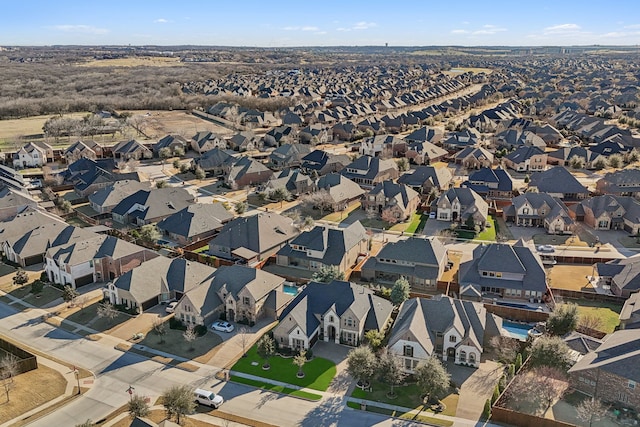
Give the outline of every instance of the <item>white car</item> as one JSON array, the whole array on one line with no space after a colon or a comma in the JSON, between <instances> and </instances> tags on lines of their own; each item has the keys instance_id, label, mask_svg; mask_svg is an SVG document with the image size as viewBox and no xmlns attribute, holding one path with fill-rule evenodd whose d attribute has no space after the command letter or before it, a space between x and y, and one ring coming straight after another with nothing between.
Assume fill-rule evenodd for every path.
<instances>
[{"instance_id":1,"label":"white car","mask_svg":"<svg viewBox=\"0 0 640 427\"><path fill-rule=\"evenodd\" d=\"M168 313L174 313L176 307L178 303L177 301L172 301L174 302L170 302L165 309L165 312Z\"/></svg>"},{"instance_id":2,"label":"white car","mask_svg":"<svg viewBox=\"0 0 640 427\"><path fill-rule=\"evenodd\" d=\"M429 215L429 219L435 219L436 217L436 212L431 212Z\"/></svg>"},{"instance_id":3,"label":"white car","mask_svg":"<svg viewBox=\"0 0 640 427\"><path fill-rule=\"evenodd\" d=\"M540 252L554 252L555 250L553 246L551 245L539 245L536 249Z\"/></svg>"},{"instance_id":4,"label":"white car","mask_svg":"<svg viewBox=\"0 0 640 427\"><path fill-rule=\"evenodd\" d=\"M234 326L228 322L224 321L215 321L211 326L212 329L216 331L231 333L234 329Z\"/></svg>"}]
</instances>

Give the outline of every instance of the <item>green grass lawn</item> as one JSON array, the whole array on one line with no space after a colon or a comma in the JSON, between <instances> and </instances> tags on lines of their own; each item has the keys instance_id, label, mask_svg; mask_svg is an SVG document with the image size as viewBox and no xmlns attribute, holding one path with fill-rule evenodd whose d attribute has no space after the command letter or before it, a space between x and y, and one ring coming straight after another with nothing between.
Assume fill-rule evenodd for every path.
<instances>
[{"instance_id":1,"label":"green grass lawn","mask_svg":"<svg viewBox=\"0 0 640 427\"><path fill-rule=\"evenodd\" d=\"M305 374L305 378L297 378L298 367L293 364L293 358L284 358L280 356L274 356L268 361L271 367L268 371L262 369L263 360L257 355L256 346L253 346L247 353L247 357L242 358L231 368L233 370L294 385L301 387L322 391L326 391L330 383L336 374L336 368L334 363L329 360L321 358L314 358L306 363L303 368ZM253 361L258 364L252 365Z\"/></svg>"},{"instance_id":2,"label":"green grass lawn","mask_svg":"<svg viewBox=\"0 0 640 427\"><path fill-rule=\"evenodd\" d=\"M612 333L619 324L619 316L622 306L613 304L609 304L586 300L570 300L566 302L572 302L578 304L578 311L580 315L586 315L594 316L602 320L602 324L598 329L603 332Z\"/></svg>"},{"instance_id":3,"label":"green grass lawn","mask_svg":"<svg viewBox=\"0 0 640 427\"><path fill-rule=\"evenodd\" d=\"M375 380L371 382L371 392L365 391L357 387L354 390L351 397L389 404L414 409L420 408L424 405L420 397L421 393L416 384L412 384L396 387L395 388L396 397L392 399L386 396L390 389L388 385ZM446 406L446 410L442 412L444 415L455 416L457 409L459 395L451 393L441 400Z\"/></svg>"},{"instance_id":4,"label":"green grass lawn","mask_svg":"<svg viewBox=\"0 0 640 427\"><path fill-rule=\"evenodd\" d=\"M449 427L453 425L452 421L440 419L423 415L414 415L407 413L403 413L373 406L367 406L366 411L377 413L385 415L398 417L403 419L407 419L414 420L432 425L445 427ZM347 406L354 409L361 410L361 405L359 403L348 401Z\"/></svg>"},{"instance_id":5,"label":"green grass lawn","mask_svg":"<svg viewBox=\"0 0 640 427\"><path fill-rule=\"evenodd\" d=\"M44 286L43 290L39 297L36 297L34 294L30 293L22 300L37 307L42 307L59 298L62 297L62 291L52 286ZM25 287L30 291L31 286Z\"/></svg>"},{"instance_id":6,"label":"green grass lawn","mask_svg":"<svg viewBox=\"0 0 640 427\"><path fill-rule=\"evenodd\" d=\"M193 251L195 253L203 253L208 251L209 249L209 245L206 245Z\"/></svg>"},{"instance_id":7,"label":"green grass lawn","mask_svg":"<svg viewBox=\"0 0 640 427\"><path fill-rule=\"evenodd\" d=\"M496 225L494 220L492 216L488 216L487 223L491 224L491 227L485 227L485 229L476 236L477 241L478 240L489 241L495 241L496 239Z\"/></svg>"},{"instance_id":8,"label":"green grass lawn","mask_svg":"<svg viewBox=\"0 0 640 427\"><path fill-rule=\"evenodd\" d=\"M268 383L245 378L237 376L232 376L231 379L234 382L240 383L256 387L265 390L289 395L313 401L319 401L323 396L316 394L281 386L275 385Z\"/></svg>"},{"instance_id":9,"label":"green grass lawn","mask_svg":"<svg viewBox=\"0 0 640 427\"><path fill-rule=\"evenodd\" d=\"M424 214L413 213L411 219L409 223L404 231L407 233L417 233L421 231L424 227L428 218L428 216Z\"/></svg>"}]
</instances>

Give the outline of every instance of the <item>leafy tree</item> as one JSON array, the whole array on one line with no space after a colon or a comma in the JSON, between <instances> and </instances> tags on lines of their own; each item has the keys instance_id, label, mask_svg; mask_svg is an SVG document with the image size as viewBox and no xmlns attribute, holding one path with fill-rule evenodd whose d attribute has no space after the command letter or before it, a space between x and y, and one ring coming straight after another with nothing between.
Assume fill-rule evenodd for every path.
<instances>
[{"instance_id":1,"label":"leafy tree","mask_svg":"<svg viewBox=\"0 0 640 427\"><path fill-rule=\"evenodd\" d=\"M606 160L601 157L600 157L593 163L593 167L598 170L604 169L607 166L606 161Z\"/></svg>"},{"instance_id":2,"label":"leafy tree","mask_svg":"<svg viewBox=\"0 0 640 427\"><path fill-rule=\"evenodd\" d=\"M156 225L152 224L146 224L141 227L139 232L140 234L140 239L148 243L153 243L157 241L162 236Z\"/></svg>"},{"instance_id":3,"label":"leafy tree","mask_svg":"<svg viewBox=\"0 0 640 427\"><path fill-rule=\"evenodd\" d=\"M280 203L280 207L282 207L283 202L291 200L292 196L290 192L285 188L284 187L280 187L275 189L269 193L269 197L270 199Z\"/></svg>"},{"instance_id":4,"label":"leafy tree","mask_svg":"<svg viewBox=\"0 0 640 427\"><path fill-rule=\"evenodd\" d=\"M392 303L396 306L398 306L408 299L409 299L410 295L410 285L407 279L401 276L398 280L396 280L391 290L390 298Z\"/></svg>"},{"instance_id":5,"label":"leafy tree","mask_svg":"<svg viewBox=\"0 0 640 427\"><path fill-rule=\"evenodd\" d=\"M176 417L176 421L179 425L180 423L181 416L191 413L195 410L195 404L193 396L193 389L186 385L178 386L176 385L165 391L161 396L163 404L165 408L168 420L174 416Z\"/></svg>"},{"instance_id":6,"label":"leafy tree","mask_svg":"<svg viewBox=\"0 0 640 427\"><path fill-rule=\"evenodd\" d=\"M476 225L474 217L471 215L469 215L466 220L465 223L465 227L470 230L475 230Z\"/></svg>"},{"instance_id":7,"label":"leafy tree","mask_svg":"<svg viewBox=\"0 0 640 427\"><path fill-rule=\"evenodd\" d=\"M173 163L172 164L174 168L179 170L181 164L179 159L174 159Z\"/></svg>"},{"instance_id":8,"label":"leafy tree","mask_svg":"<svg viewBox=\"0 0 640 427\"><path fill-rule=\"evenodd\" d=\"M585 164L584 158L574 155L569 160L569 164L572 169L580 169L584 168Z\"/></svg>"},{"instance_id":9,"label":"leafy tree","mask_svg":"<svg viewBox=\"0 0 640 427\"><path fill-rule=\"evenodd\" d=\"M406 158L401 158L397 160L396 161L398 168L398 170L401 172L407 171L409 168L409 163Z\"/></svg>"},{"instance_id":10,"label":"leafy tree","mask_svg":"<svg viewBox=\"0 0 640 427\"><path fill-rule=\"evenodd\" d=\"M155 334L159 336L160 340L159 341L160 344L164 343L164 336L165 336L167 332L167 328L166 323L159 319L155 319L153 323L153 329Z\"/></svg>"},{"instance_id":11,"label":"leafy tree","mask_svg":"<svg viewBox=\"0 0 640 427\"><path fill-rule=\"evenodd\" d=\"M485 402L484 409L483 407L482 417L484 420L488 420L490 418L491 414L491 399L487 399Z\"/></svg>"},{"instance_id":12,"label":"leafy tree","mask_svg":"<svg viewBox=\"0 0 640 427\"><path fill-rule=\"evenodd\" d=\"M194 172L195 174L196 179L200 180L199 181L203 180L206 176L206 174L204 170L201 167L197 166Z\"/></svg>"},{"instance_id":13,"label":"leafy tree","mask_svg":"<svg viewBox=\"0 0 640 427\"><path fill-rule=\"evenodd\" d=\"M31 293L35 294L33 295L38 295L42 293L44 287L44 283L43 282L39 280L35 280L31 285Z\"/></svg>"},{"instance_id":14,"label":"leafy tree","mask_svg":"<svg viewBox=\"0 0 640 427\"><path fill-rule=\"evenodd\" d=\"M269 336L265 334L258 341L256 345L257 347L257 353L264 361L263 366L266 370L270 367L269 360L275 353L275 343L273 339Z\"/></svg>"},{"instance_id":15,"label":"leafy tree","mask_svg":"<svg viewBox=\"0 0 640 427\"><path fill-rule=\"evenodd\" d=\"M182 334L185 341L188 343L189 347L189 351L193 351L194 349L194 344L193 344L197 337L197 333L196 333L194 324L190 323L187 326L186 330Z\"/></svg>"},{"instance_id":16,"label":"leafy tree","mask_svg":"<svg viewBox=\"0 0 640 427\"><path fill-rule=\"evenodd\" d=\"M493 393L491 398L491 402L494 403L498 400L501 393L498 385L497 384L494 388Z\"/></svg>"},{"instance_id":17,"label":"leafy tree","mask_svg":"<svg viewBox=\"0 0 640 427\"><path fill-rule=\"evenodd\" d=\"M556 336L550 337L542 336L535 340L531 348L530 362L532 366L545 366L556 367L562 369L567 369L570 364L570 350L566 343L561 338Z\"/></svg>"},{"instance_id":18,"label":"leafy tree","mask_svg":"<svg viewBox=\"0 0 640 427\"><path fill-rule=\"evenodd\" d=\"M300 378L304 377L303 367L307 360L306 355L306 350L301 350L293 359L293 364L297 366L298 367L298 371L297 376Z\"/></svg>"},{"instance_id":19,"label":"leafy tree","mask_svg":"<svg viewBox=\"0 0 640 427\"><path fill-rule=\"evenodd\" d=\"M579 317L577 304L567 304L557 305L554 311L550 315L547 321L547 329L554 335L562 336L576 329Z\"/></svg>"},{"instance_id":20,"label":"leafy tree","mask_svg":"<svg viewBox=\"0 0 640 427\"><path fill-rule=\"evenodd\" d=\"M519 352L516 356L516 357L514 365L515 371L516 373L519 372L519 371L522 366L523 361L522 358L522 354L520 353Z\"/></svg>"},{"instance_id":21,"label":"leafy tree","mask_svg":"<svg viewBox=\"0 0 640 427\"><path fill-rule=\"evenodd\" d=\"M188 164L184 163L181 163L179 167L180 173L184 174L188 172L189 170L190 169Z\"/></svg>"},{"instance_id":22,"label":"leafy tree","mask_svg":"<svg viewBox=\"0 0 640 427\"><path fill-rule=\"evenodd\" d=\"M525 175L524 179L524 183L528 184L530 180L530 178L528 174L526 175Z\"/></svg>"},{"instance_id":23,"label":"leafy tree","mask_svg":"<svg viewBox=\"0 0 640 427\"><path fill-rule=\"evenodd\" d=\"M377 350L381 345L383 340L384 340L384 333L375 329L370 329L372 330L367 331L364 336L368 343L371 347L373 350Z\"/></svg>"},{"instance_id":24,"label":"leafy tree","mask_svg":"<svg viewBox=\"0 0 640 427\"><path fill-rule=\"evenodd\" d=\"M21 286L25 284L29 281L29 277L27 273L22 268L18 268L18 269L12 279L14 285L17 286Z\"/></svg>"},{"instance_id":25,"label":"leafy tree","mask_svg":"<svg viewBox=\"0 0 640 427\"><path fill-rule=\"evenodd\" d=\"M159 189L168 187L168 183L167 180L160 180L156 181L156 188L158 188Z\"/></svg>"},{"instance_id":26,"label":"leafy tree","mask_svg":"<svg viewBox=\"0 0 640 427\"><path fill-rule=\"evenodd\" d=\"M406 374L404 371L404 367L403 360L387 348L381 353L378 363L377 368L380 380L390 386L389 396L391 397L395 396L394 387L398 386L404 381Z\"/></svg>"},{"instance_id":27,"label":"leafy tree","mask_svg":"<svg viewBox=\"0 0 640 427\"><path fill-rule=\"evenodd\" d=\"M117 309L110 302L106 301L99 304L97 310L97 316L100 318L106 318L110 324L116 317L117 317L119 313Z\"/></svg>"},{"instance_id":28,"label":"leafy tree","mask_svg":"<svg viewBox=\"0 0 640 427\"><path fill-rule=\"evenodd\" d=\"M577 416L579 420L589 423L589 427L591 427L594 421L596 422L601 420L607 415L608 407L602 403L599 399L592 398L590 399L586 399L581 402L576 406Z\"/></svg>"},{"instance_id":29,"label":"leafy tree","mask_svg":"<svg viewBox=\"0 0 640 427\"><path fill-rule=\"evenodd\" d=\"M610 156L609 155L608 162L610 167L613 168L618 168L622 167L623 159L623 157L619 154L614 154Z\"/></svg>"},{"instance_id":30,"label":"leafy tree","mask_svg":"<svg viewBox=\"0 0 640 427\"><path fill-rule=\"evenodd\" d=\"M359 385L368 385L375 374L377 362L375 355L369 346L361 346L349 351L347 358L347 371L351 376L357 380Z\"/></svg>"},{"instance_id":31,"label":"leafy tree","mask_svg":"<svg viewBox=\"0 0 640 427\"><path fill-rule=\"evenodd\" d=\"M164 169L165 163L166 160L172 156L172 153L170 148L168 147L165 147L161 148L158 154L162 160L162 169Z\"/></svg>"},{"instance_id":32,"label":"leafy tree","mask_svg":"<svg viewBox=\"0 0 640 427\"><path fill-rule=\"evenodd\" d=\"M63 289L63 300L68 303L73 301L73 300L79 296L79 294L77 290L73 288L69 285L65 285Z\"/></svg>"},{"instance_id":33,"label":"leafy tree","mask_svg":"<svg viewBox=\"0 0 640 427\"><path fill-rule=\"evenodd\" d=\"M235 210L238 215L242 215L245 211L246 213L247 205L245 202L236 202L234 206Z\"/></svg>"},{"instance_id":34,"label":"leafy tree","mask_svg":"<svg viewBox=\"0 0 640 427\"><path fill-rule=\"evenodd\" d=\"M175 147L173 151L173 155L177 157L181 157L184 156L185 152L185 151L182 147L178 146L176 147Z\"/></svg>"},{"instance_id":35,"label":"leafy tree","mask_svg":"<svg viewBox=\"0 0 640 427\"><path fill-rule=\"evenodd\" d=\"M435 357L430 357L420 363L415 370L415 376L417 380L417 385L421 392L425 397L425 401L428 401L432 399L439 399L444 396L448 390L450 382L450 376L440 360Z\"/></svg>"},{"instance_id":36,"label":"leafy tree","mask_svg":"<svg viewBox=\"0 0 640 427\"><path fill-rule=\"evenodd\" d=\"M306 216L303 221L302 225L302 229L311 229L315 224L315 220L310 216Z\"/></svg>"},{"instance_id":37,"label":"leafy tree","mask_svg":"<svg viewBox=\"0 0 640 427\"><path fill-rule=\"evenodd\" d=\"M128 403L128 411L131 418L134 419L137 417L145 417L149 415L150 411L150 407L147 401L147 397L135 394L131 398Z\"/></svg>"},{"instance_id":38,"label":"leafy tree","mask_svg":"<svg viewBox=\"0 0 640 427\"><path fill-rule=\"evenodd\" d=\"M73 210L71 202L68 200L62 200L60 203L60 208L63 212L68 213L69 213Z\"/></svg>"},{"instance_id":39,"label":"leafy tree","mask_svg":"<svg viewBox=\"0 0 640 427\"><path fill-rule=\"evenodd\" d=\"M334 280L344 280L344 273L339 271L338 266L329 266L323 265L320 269L313 274L312 279L313 281L325 283L329 283Z\"/></svg>"}]
</instances>

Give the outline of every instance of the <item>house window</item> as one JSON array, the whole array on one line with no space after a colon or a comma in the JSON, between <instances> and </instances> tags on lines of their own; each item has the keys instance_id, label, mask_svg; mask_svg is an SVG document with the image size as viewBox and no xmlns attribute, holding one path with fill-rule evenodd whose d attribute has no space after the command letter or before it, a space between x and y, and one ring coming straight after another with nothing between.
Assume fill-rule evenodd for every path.
<instances>
[{"instance_id":1,"label":"house window","mask_svg":"<svg viewBox=\"0 0 640 427\"><path fill-rule=\"evenodd\" d=\"M459 361L463 363L466 363L467 359L467 356L465 351L460 351L459 357Z\"/></svg>"},{"instance_id":2,"label":"house window","mask_svg":"<svg viewBox=\"0 0 640 427\"><path fill-rule=\"evenodd\" d=\"M455 343L457 339L456 336L452 335L449 338L449 342L454 343Z\"/></svg>"},{"instance_id":3,"label":"house window","mask_svg":"<svg viewBox=\"0 0 640 427\"><path fill-rule=\"evenodd\" d=\"M524 208L523 211L523 215L527 215L529 214L529 210L528 208Z\"/></svg>"},{"instance_id":4,"label":"house window","mask_svg":"<svg viewBox=\"0 0 640 427\"><path fill-rule=\"evenodd\" d=\"M250 298L248 297L243 297L243 304L246 305L250 305Z\"/></svg>"},{"instance_id":5,"label":"house window","mask_svg":"<svg viewBox=\"0 0 640 427\"><path fill-rule=\"evenodd\" d=\"M628 388L631 389L635 389L636 385L636 382L632 380L629 380L628 384Z\"/></svg>"},{"instance_id":6,"label":"house window","mask_svg":"<svg viewBox=\"0 0 640 427\"><path fill-rule=\"evenodd\" d=\"M475 353L469 353L469 363L475 364L476 361L475 357Z\"/></svg>"},{"instance_id":7,"label":"house window","mask_svg":"<svg viewBox=\"0 0 640 427\"><path fill-rule=\"evenodd\" d=\"M334 318L331 314L331 316L329 316L329 322L334 322Z\"/></svg>"},{"instance_id":8,"label":"house window","mask_svg":"<svg viewBox=\"0 0 640 427\"><path fill-rule=\"evenodd\" d=\"M413 357L413 346L409 345L405 345L404 347L403 354L404 356L409 357Z\"/></svg>"}]
</instances>

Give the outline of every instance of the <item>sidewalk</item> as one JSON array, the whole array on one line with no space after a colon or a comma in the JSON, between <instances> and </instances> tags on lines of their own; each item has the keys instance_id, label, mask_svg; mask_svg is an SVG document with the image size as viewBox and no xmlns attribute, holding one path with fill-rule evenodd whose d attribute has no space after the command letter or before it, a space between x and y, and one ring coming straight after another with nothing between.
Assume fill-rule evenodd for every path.
<instances>
[{"instance_id":1,"label":"sidewalk","mask_svg":"<svg viewBox=\"0 0 640 427\"><path fill-rule=\"evenodd\" d=\"M216 417L212 415L200 413L197 413L186 416L190 418L202 421L216 425L228 427L247 427L247 425L235 422L229 421L223 418ZM120 414L110 421L104 423L104 427L109 427L115 425L119 421L129 417L129 412L125 412ZM155 405L157 406L150 407L150 410L165 410L164 406L160 405Z\"/></svg>"}]
</instances>

